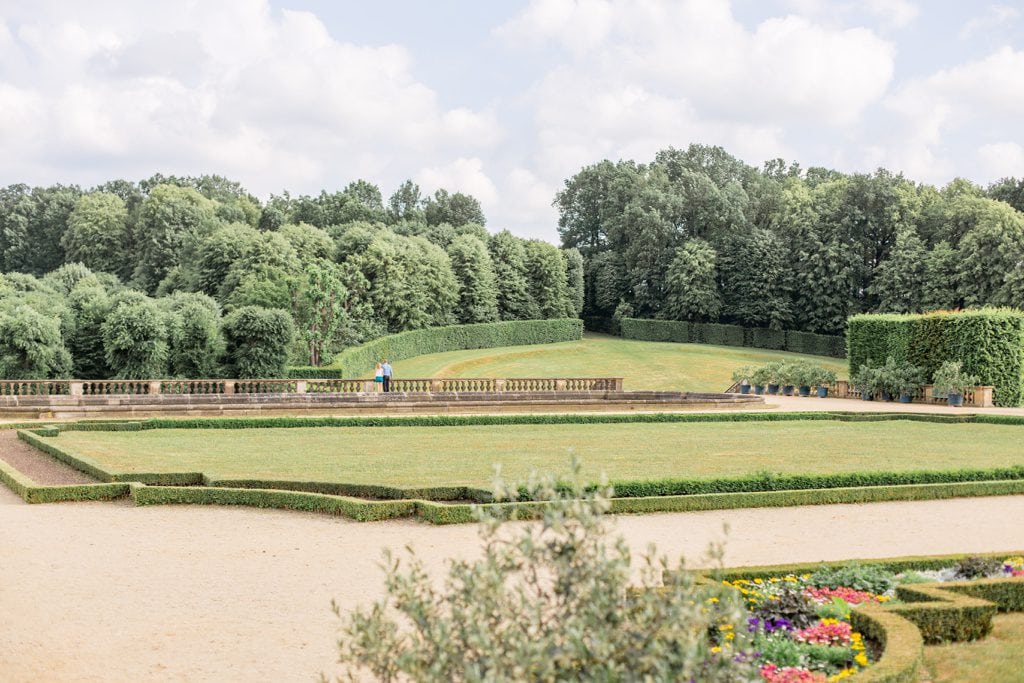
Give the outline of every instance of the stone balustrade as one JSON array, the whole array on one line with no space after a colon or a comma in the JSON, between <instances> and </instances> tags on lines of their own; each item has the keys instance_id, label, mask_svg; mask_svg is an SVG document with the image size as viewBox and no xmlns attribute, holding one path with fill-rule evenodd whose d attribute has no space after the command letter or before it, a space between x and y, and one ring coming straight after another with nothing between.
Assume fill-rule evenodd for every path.
<instances>
[{"instance_id":1,"label":"stone balustrade","mask_svg":"<svg viewBox=\"0 0 1024 683\"><path fill-rule=\"evenodd\" d=\"M0 396L59 396L82 397L149 395L229 395L330 394L374 393L381 388L374 380L358 379L154 379L132 380L71 380L0 380ZM472 393L598 391L603 392L623 392L623 377L570 377L559 378L394 378L391 384L392 391L398 393Z\"/></svg>"}]
</instances>

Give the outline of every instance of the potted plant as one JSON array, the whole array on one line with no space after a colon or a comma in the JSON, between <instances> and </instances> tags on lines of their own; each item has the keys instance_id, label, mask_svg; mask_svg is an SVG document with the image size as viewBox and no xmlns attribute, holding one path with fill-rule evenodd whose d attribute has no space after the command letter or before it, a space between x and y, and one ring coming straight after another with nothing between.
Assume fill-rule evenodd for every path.
<instances>
[{"instance_id":1,"label":"potted plant","mask_svg":"<svg viewBox=\"0 0 1024 683\"><path fill-rule=\"evenodd\" d=\"M811 386L817 386L817 395L820 399L828 397L829 386L835 383L837 378L836 373L829 369L819 366L811 366L811 370L809 378Z\"/></svg>"},{"instance_id":2,"label":"potted plant","mask_svg":"<svg viewBox=\"0 0 1024 683\"><path fill-rule=\"evenodd\" d=\"M805 361L801 361L791 365L792 373L792 380L798 390L799 395L803 397L809 396L811 385L814 384L816 375L816 366Z\"/></svg>"},{"instance_id":3,"label":"potted plant","mask_svg":"<svg viewBox=\"0 0 1024 683\"><path fill-rule=\"evenodd\" d=\"M861 365L851 378L856 388L860 391L862 399L868 401L874 399L874 396L878 389L878 368L872 366L870 360L864 364Z\"/></svg>"},{"instance_id":4,"label":"potted plant","mask_svg":"<svg viewBox=\"0 0 1024 683\"><path fill-rule=\"evenodd\" d=\"M799 368L797 363L788 363L784 362L779 364L779 382L782 387L782 394L788 396L792 396L794 392L796 382L799 375Z\"/></svg>"},{"instance_id":5,"label":"potted plant","mask_svg":"<svg viewBox=\"0 0 1024 683\"><path fill-rule=\"evenodd\" d=\"M907 363L902 365L894 383L894 388L899 398L899 402L904 403L911 403L913 399L913 394L923 385L923 374L920 368Z\"/></svg>"},{"instance_id":6,"label":"potted plant","mask_svg":"<svg viewBox=\"0 0 1024 683\"><path fill-rule=\"evenodd\" d=\"M956 407L963 406L963 395L966 389L977 385L979 381L977 377L964 373L962 369L962 362L956 361L945 361L934 374L933 381L933 396L946 396L948 405Z\"/></svg>"},{"instance_id":7,"label":"potted plant","mask_svg":"<svg viewBox=\"0 0 1024 683\"><path fill-rule=\"evenodd\" d=\"M751 374L750 379L754 386L754 393L760 395L765 392L765 388L768 384L771 378L768 366L760 366L755 368Z\"/></svg>"},{"instance_id":8,"label":"potted plant","mask_svg":"<svg viewBox=\"0 0 1024 683\"><path fill-rule=\"evenodd\" d=\"M782 380L782 370L783 363L777 362L771 362L764 365L762 369L764 370L767 384L767 393L773 395L778 393L780 384Z\"/></svg>"},{"instance_id":9,"label":"potted plant","mask_svg":"<svg viewBox=\"0 0 1024 683\"><path fill-rule=\"evenodd\" d=\"M733 371L732 375L732 379L739 384L740 394L749 394L751 387L751 380L756 368L749 366L743 366Z\"/></svg>"},{"instance_id":10,"label":"potted plant","mask_svg":"<svg viewBox=\"0 0 1024 683\"><path fill-rule=\"evenodd\" d=\"M897 363L893 356L888 356L884 364L875 369L875 373L874 377L876 385L875 390L880 393L881 400L888 402L899 396L901 380L903 373L903 363Z\"/></svg>"}]
</instances>

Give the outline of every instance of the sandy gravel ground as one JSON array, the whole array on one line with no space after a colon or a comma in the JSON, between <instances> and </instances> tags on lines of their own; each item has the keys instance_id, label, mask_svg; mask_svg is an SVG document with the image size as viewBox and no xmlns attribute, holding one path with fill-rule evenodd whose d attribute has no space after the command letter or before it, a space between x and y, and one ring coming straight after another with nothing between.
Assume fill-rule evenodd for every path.
<instances>
[{"instance_id":1,"label":"sandy gravel ground","mask_svg":"<svg viewBox=\"0 0 1024 683\"><path fill-rule=\"evenodd\" d=\"M11 430L2 430L0 434L0 458L37 483L43 485L70 485L96 482L93 478L67 465L17 438L17 434Z\"/></svg>"},{"instance_id":2,"label":"sandy gravel ground","mask_svg":"<svg viewBox=\"0 0 1024 683\"><path fill-rule=\"evenodd\" d=\"M441 570L445 558L472 556L476 551L476 528L469 526L434 527L410 520L363 524L312 514L239 508L189 506L136 508L127 503L74 503L29 506L0 486L0 678L9 681L314 681L320 672L333 673L337 623L328 606L333 597L346 610L382 594L382 576L377 564L383 548L399 549L411 543L434 570ZM1024 496L1009 497L618 517L617 526L638 551L654 541L663 552L698 560L711 540L721 539L723 522L731 525L725 561L734 565L901 555L1024 549Z\"/></svg>"}]
</instances>

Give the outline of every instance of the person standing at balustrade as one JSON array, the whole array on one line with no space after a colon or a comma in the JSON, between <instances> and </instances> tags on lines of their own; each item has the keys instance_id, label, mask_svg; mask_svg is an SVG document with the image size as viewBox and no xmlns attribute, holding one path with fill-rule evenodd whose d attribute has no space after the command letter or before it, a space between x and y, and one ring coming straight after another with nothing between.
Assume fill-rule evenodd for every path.
<instances>
[{"instance_id":1,"label":"person standing at balustrade","mask_svg":"<svg viewBox=\"0 0 1024 683\"><path fill-rule=\"evenodd\" d=\"M390 386L393 373L392 367L386 358L384 359L381 366L383 381L383 390L385 393L390 392Z\"/></svg>"}]
</instances>

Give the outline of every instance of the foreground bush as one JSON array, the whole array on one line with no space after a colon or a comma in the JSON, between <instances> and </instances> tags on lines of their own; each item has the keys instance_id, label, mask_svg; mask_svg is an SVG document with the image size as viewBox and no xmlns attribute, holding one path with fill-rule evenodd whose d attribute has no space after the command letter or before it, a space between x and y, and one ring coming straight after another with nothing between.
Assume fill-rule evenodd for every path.
<instances>
[{"instance_id":1,"label":"foreground bush","mask_svg":"<svg viewBox=\"0 0 1024 683\"><path fill-rule=\"evenodd\" d=\"M650 549L641 560L639 586L630 586L632 557L622 537L610 537L606 518L612 492L606 487L588 494L579 486L559 494L550 478L527 486L532 500L548 500L539 523L512 530L503 526L501 510L479 514L483 557L475 562L452 561L440 590L413 553L403 561L386 554L386 598L348 617L340 647L341 663L385 681L412 679L419 681L606 680L759 681L746 626L747 615L736 592L719 585L699 585L683 571L672 572L680 579L664 587L659 580L670 563ZM499 485L495 493L498 499L514 500L516 489Z\"/></svg>"}]
</instances>

